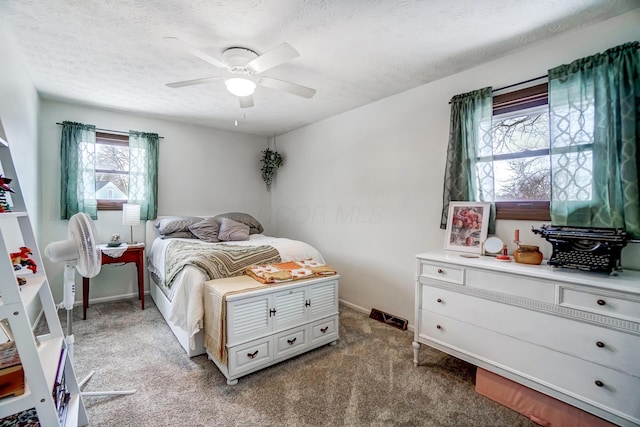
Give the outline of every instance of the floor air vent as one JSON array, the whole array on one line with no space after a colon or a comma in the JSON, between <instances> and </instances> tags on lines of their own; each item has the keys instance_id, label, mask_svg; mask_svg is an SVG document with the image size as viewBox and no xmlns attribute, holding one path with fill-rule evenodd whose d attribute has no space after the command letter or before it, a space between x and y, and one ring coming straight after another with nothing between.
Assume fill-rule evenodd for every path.
<instances>
[{"instance_id":1,"label":"floor air vent","mask_svg":"<svg viewBox=\"0 0 640 427\"><path fill-rule=\"evenodd\" d=\"M371 312L369 317L373 319L389 325L404 331L407 327L408 321L399 317L393 315L374 308L372 308Z\"/></svg>"}]
</instances>

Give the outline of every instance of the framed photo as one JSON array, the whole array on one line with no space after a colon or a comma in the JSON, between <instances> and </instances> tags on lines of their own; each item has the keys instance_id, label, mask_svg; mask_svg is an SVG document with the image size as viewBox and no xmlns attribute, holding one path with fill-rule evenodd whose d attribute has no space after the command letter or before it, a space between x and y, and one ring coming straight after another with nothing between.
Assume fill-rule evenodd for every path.
<instances>
[{"instance_id":1,"label":"framed photo","mask_svg":"<svg viewBox=\"0 0 640 427\"><path fill-rule=\"evenodd\" d=\"M477 253L480 254L482 243L486 239L488 231L488 223L490 211L490 203L486 202L457 202L451 201L449 207L444 248L448 250Z\"/></svg>"}]
</instances>

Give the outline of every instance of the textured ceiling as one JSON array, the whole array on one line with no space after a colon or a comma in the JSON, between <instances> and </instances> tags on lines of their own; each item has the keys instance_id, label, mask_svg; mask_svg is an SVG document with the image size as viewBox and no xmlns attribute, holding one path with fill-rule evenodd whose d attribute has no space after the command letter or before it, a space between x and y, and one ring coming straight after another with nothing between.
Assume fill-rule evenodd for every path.
<instances>
[{"instance_id":1,"label":"textured ceiling","mask_svg":"<svg viewBox=\"0 0 640 427\"><path fill-rule=\"evenodd\" d=\"M591 24L620 14L640 6L639 0L332 0L191 0L0 0L0 24L23 53L28 72L42 97L148 115L218 128L264 135L279 134L461 71L567 30ZM299 51L300 56L263 74L317 89L315 97L307 99L263 87L256 89L254 107L241 110L235 97L227 92L222 81L176 89L166 87L164 83L222 75L221 70L168 44L162 37L174 36L219 59L227 47L244 46L261 54L285 41Z\"/></svg>"}]
</instances>

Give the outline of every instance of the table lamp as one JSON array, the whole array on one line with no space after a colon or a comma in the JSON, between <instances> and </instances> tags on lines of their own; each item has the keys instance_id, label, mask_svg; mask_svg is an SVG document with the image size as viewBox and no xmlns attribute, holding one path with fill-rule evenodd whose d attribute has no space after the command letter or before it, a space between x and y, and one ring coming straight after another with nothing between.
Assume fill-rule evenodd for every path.
<instances>
[{"instance_id":1,"label":"table lamp","mask_svg":"<svg viewBox=\"0 0 640 427\"><path fill-rule=\"evenodd\" d=\"M134 244L133 235L133 226L140 224L140 205L136 204L131 204L127 203L123 205L122 213L123 211L122 220L123 225L127 225L131 227L131 239L129 244Z\"/></svg>"}]
</instances>

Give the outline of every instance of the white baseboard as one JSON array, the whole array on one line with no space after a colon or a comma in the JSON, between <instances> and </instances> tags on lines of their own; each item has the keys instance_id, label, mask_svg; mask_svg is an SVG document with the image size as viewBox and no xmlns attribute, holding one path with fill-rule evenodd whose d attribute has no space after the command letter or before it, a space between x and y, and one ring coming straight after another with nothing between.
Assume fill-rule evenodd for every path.
<instances>
[{"instance_id":1,"label":"white baseboard","mask_svg":"<svg viewBox=\"0 0 640 427\"><path fill-rule=\"evenodd\" d=\"M339 302L344 305L357 311L364 313L370 313L370 310L364 308L355 304L349 302L342 299L339 299Z\"/></svg>"}]
</instances>

